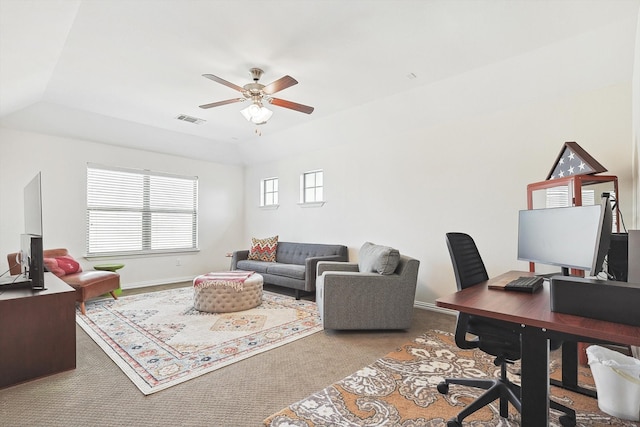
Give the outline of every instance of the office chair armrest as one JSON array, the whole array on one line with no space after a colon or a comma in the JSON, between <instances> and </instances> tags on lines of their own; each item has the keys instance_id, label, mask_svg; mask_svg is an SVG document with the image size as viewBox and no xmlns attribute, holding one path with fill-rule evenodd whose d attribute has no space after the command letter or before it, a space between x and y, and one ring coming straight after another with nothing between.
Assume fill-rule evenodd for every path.
<instances>
[{"instance_id":1,"label":"office chair armrest","mask_svg":"<svg viewBox=\"0 0 640 427\"><path fill-rule=\"evenodd\" d=\"M456 346L462 349L471 349L479 347L479 339L476 337L468 340L467 333L467 326L469 322L470 315L465 313L459 313L458 316L457 325L455 333L455 340Z\"/></svg>"}]
</instances>

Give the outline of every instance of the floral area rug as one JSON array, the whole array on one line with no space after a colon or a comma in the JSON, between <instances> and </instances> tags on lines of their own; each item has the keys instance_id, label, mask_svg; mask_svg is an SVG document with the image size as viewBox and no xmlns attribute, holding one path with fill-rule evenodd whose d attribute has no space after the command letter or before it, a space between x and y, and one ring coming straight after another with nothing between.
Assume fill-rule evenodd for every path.
<instances>
[{"instance_id":1,"label":"floral area rug","mask_svg":"<svg viewBox=\"0 0 640 427\"><path fill-rule=\"evenodd\" d=\"M121 369L144 394L151 394L252 356L277 347L322 330L316 303L263 291L263 304L255 308L241 312L213 314L198 311L193 308L193 287L187 287L123 297L117 300L107 299L86 303L87 316L77 314L76 321Z\"/></svg>"},{"instance_id":2,"label":"floral area rug","mask_svg":"<svg viewBox=\"0 0 640 427\"><path fill-rule=\"evenodd\" d=\"M490 377L499 376L499 367L494 366L492 357L478 350L462 350L456 347L452 333L437 331L430 331L359 371L324 389L272 415L263 422L267 427L317 427L321 426L344 427L380 426L425 427L446 426L446 422L481 394L481 390L451 384L448 395L441 395L435 387L445 377ZM563 404L576 410L577 426L638 426L637 423L617 419L599 411L596 399L555 387L551 387L553 398ZM464 426L475 427L502 426L520 426L520 416L510 404L508 420L499 416L499 406L497 401L463 420ZM586 387L594 384L589 367L580 367L579 383ZM552 358L550 371L557 379L561 374L558 359ZM550 411L550 426L560 426L559 418L560 412ZM509 367L511 380L518 383L519 377L511 372L518 372L518 363Z\"/></svg>"}]
</instances>

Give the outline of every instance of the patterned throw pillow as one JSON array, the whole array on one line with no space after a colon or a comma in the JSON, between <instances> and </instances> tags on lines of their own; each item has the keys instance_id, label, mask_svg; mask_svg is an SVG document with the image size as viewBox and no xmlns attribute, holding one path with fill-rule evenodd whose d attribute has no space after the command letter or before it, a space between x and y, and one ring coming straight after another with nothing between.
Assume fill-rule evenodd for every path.
<instances>
[{"instance_id":1,"label":"patterned throw pillow","mask_svg":"<svg viewBox=\"0 0 640 427\"><path fill-rule=\"evenodd\" d=\"M278 240L278 236L274 236L269 238L261 239L252 238L252 242L248 257L249 260L256 260L268 262L276 262L276 252Z\"/></svg>"}]
</instances>

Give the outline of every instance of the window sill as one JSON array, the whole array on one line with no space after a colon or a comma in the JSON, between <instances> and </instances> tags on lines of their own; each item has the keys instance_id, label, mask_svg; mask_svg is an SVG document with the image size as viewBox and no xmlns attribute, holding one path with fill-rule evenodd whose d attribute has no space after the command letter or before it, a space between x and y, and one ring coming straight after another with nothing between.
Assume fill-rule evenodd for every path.
<instances>
[{"instance_id":1,"label":"window sill","mask_svg":"<svg viewBox=\"0 0 640 427\"><path fill-rule=\"evenodd\" d=\"M279 204L275 204L277 205L270 205L260 206L258 207L262 210L277 210L279 208Z\"/></svg>"},{"instance_id":2,"label":"window sill","mask_svg":"<svg viewBox=\"0 0 640 427\"><path fill-rule=\"evenodd\" d=\"M112 253L90 254L84 254L83 258L93 261L98 261L102 260L109 261L114 258L123 259L148 258L153 257L161 257L200 252L200 249L173 249L175 250L159 251L154 251L133 253L129 252Z\"/></svg>"},{"instance_id":3,"label":"window sill","mask_svg":"<svg viewBox=\"0 0 640 427\"><path fill-rule=\"evenodd\" d=\"M303 208L311 208L322 207L327 202L325 201L317 201L319 202L314 202L298 203L299 206Z\"/></svg>"}]
</instances>

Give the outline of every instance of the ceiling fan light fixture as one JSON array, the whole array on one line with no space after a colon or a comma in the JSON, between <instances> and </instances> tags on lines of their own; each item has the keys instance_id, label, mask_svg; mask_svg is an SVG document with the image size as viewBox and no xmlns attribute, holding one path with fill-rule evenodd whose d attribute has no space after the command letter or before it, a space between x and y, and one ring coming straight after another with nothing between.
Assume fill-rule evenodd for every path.
<instances>
[{"instance_id":1,"label":"ceiling fan light fixture","mask_svg":"<svg viewBox=\"0 0 640 427\"><path fill-rule=\"evenodd\" d=\"M263 124L267 122L271 117L273 113L272 111L261 105L261 103L253 103L246 108L240 111L247 121L256 124Z\"/></svg>"},{"instance_id":2,"label":"ceiling fan light fixture","mask_svg":"<svg viewBox=\"0 0 640 427\"><path fill-rule=\"evenodd\" d=\"M251 101L251 105L240 111L246 120L254 124L264 124L270 119L273 113L262 105L264 101L276 106L289 109L307 114L311 114L315 109L309 106L273 97L272 95L299 83L293 77L286 75L276 80L265 86L258 82L264 72L258 68L251 68L250 71L254 82L241 86L234 84L212 74L203 74L204 77L235 90L241 93L243 97L239 97L205 104L198 106L201 108L206 109L249 100Z\"/></svg>"}]
</instances>

